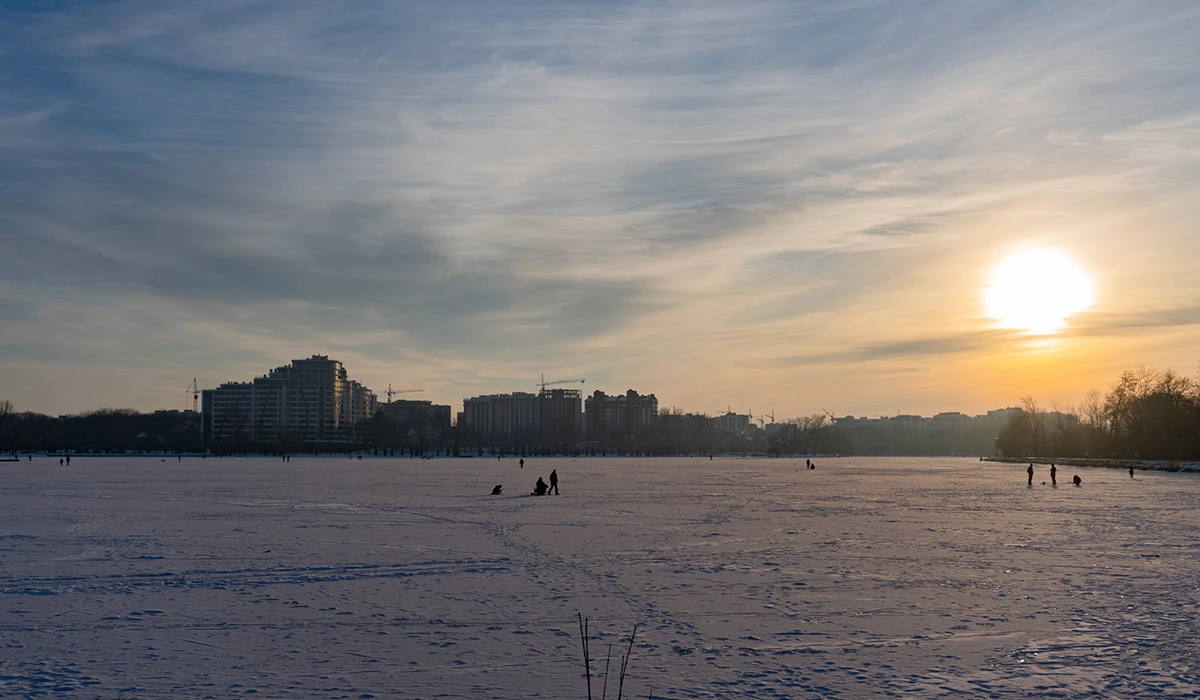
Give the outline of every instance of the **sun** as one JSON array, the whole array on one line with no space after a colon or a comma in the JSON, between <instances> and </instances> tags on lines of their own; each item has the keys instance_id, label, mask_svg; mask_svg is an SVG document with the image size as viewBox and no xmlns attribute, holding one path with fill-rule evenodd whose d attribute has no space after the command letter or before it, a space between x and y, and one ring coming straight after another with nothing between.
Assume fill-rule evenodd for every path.
<instances>
[{"instance_id":1,"label":"sun","mask_svg":"<svg viewBox=\"0 0 1200 700\"><path fill-rule=\"evenodd\" d=\"M1069 317L1091 307L1094 292L1092 280L1084 270L1062 251L1051 249L1032 249L1011 255L1001 261L992 269L987 287L984 292L984 303L988 315L996 320L1000 327L1019 330L1038 335L1051 334L1061 329Z\"/></svg>"}]
</instances>

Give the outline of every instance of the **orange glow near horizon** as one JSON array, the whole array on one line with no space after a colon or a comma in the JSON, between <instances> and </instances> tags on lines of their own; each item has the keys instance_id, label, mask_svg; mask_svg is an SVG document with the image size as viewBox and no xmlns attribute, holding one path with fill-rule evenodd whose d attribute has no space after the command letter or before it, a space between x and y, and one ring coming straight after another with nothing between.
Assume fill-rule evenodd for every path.
<instances>
[{"instance_id":1,"label":"orange glow near horizon","mask_svg":"<svg viewBox=\"0 0 1200 700\"><path fill-rule=\"evenodd\" d=\"M1051 249L1032 249L1011 255L1001 261L992 269L984 295L984 305L988 316L996 320L998 326L1041 336L1052 334L1060 330L1070 316L1086 310L1093 304L1094 285L1087 272L1062 251Z\"/></svg>"}]
</instances>

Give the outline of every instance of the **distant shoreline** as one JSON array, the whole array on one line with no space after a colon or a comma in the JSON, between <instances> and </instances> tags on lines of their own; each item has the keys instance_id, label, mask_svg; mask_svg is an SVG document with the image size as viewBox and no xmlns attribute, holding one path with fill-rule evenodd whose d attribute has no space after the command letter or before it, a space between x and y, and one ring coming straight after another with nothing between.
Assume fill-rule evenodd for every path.
<instances>
[{"instance_id":1,"label":"distant shoreline","mask_svg":"<svg viewBox=\"0 0 1200 700\"><path fill-rule=\"evenodd\" d=\"M1081 458L1027 458L1005 457L982 457L982 461L1003 463L1022 464L1032 463L1047 465L1052 464L1066 466L1100 468L1117 469L1126 470L1130 468L1141 471L1160 471L1167 472L1200 473L1200 462L1156 460Z\"/></svg>"}]
</instances>

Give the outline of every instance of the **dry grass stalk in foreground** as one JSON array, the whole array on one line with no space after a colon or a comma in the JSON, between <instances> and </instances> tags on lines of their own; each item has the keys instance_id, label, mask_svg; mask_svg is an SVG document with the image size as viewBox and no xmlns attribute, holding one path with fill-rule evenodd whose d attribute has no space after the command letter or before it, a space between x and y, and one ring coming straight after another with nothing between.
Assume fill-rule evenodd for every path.
<instances>
[{"instance_id":1,"label":"dry grass stalk in foreground","mask_svg":"<svg viewBox=\"0 0 1200 700\"><path fill-rule=\"evenodd\" d=\"M588 700L592 700L590 664L590 643L588 633L588 619L582 617L582 613L578 613L581 642L583 653ZM634 624L626 654L621 657L620 664L617 700L621 700L623 695L623 686L629 663L638 625ZM611 645L609 645L606 660L604 685L602 687L602 700L606 699L608 670L611 659ZM653 691L651 691L650 700L653 696Z\"/></svg>"}]
</instances>

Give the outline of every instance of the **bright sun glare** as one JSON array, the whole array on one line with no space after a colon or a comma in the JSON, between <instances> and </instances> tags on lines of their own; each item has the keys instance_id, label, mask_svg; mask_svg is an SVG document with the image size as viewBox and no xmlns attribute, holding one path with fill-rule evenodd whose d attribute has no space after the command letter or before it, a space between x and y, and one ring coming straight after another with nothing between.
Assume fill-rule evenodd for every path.
<instances>
[{"instance_id":1,"label":"bright sun glare","mask_svg":"<svg viewBox=\"0 0 1200 700\"><path fill-rule=\"evenodd\" d=\"M996 319L1001 327L1022 330L1032 334L1045 335L1059 330L1070 316L1087 309L1093 301L1093 284L1087 273L1068 256L1061 251L1049 249L1033 249L1011 255L998 263L992 270L984 296L984 302L988 315Z\"/></svg>"}]
</instances>

